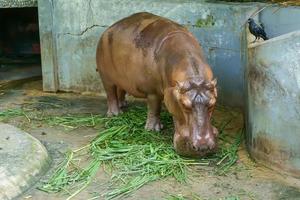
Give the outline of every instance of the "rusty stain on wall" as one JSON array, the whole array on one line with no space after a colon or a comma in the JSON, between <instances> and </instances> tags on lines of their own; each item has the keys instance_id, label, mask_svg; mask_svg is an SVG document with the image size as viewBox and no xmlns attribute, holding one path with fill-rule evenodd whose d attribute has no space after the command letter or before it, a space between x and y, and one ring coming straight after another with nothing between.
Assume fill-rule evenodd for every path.
<instances>
[{"instance_id":1,"label":"rusty stain on wall","mask_svg":"<svg viewBox=\"0 0 300 200\"><path fill-rule=\"evenodd\" d=\"M258 65L249 65L249 69L248 71L247 78L249 82L249 87L250 91L253 96L254 100L263 104L264 105L266 105L265 96L273 95L268 93L271 93L273 89L274 90L282 95L286 95L287 94L285 89L282 85L280 81L275 78L271 71L268 71L267 67L264 65L256 64ZM264 96L259 95L263 93L266 95ZM249 59L254 59L251 57L249 57ZM259 61L258 61L258 63L263 63Z\"/></svg>"},{"instance_id":2,"label":"rusty stain on wall","mask_svg":"<svg viewBox=\"0 0 300 200\"><path fill-rule=\"evenodd\" d=\"M267 134L263 132L260 132L256 134L258 135L258 136L252 139L252 147L250 151L250 153L254 159L258 162L263 164L267 167L276 168L282 172L285 173L290 173L294 175L295 176L300 177L300 169L295 169L290 162L294 159L298 158L300 156L300 152L294 152L291 150L286 149L289 145L283 141L279 141L274 138L270 138L269 134ZM269 164L272 163L272 165Z\"/></svg>"}]
</instances>

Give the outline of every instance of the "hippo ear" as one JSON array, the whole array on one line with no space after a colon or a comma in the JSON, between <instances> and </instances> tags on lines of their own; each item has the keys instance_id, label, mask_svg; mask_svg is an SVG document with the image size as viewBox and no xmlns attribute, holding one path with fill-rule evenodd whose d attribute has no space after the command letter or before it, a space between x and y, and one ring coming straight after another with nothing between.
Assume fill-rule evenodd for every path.
<instances>
[{"instance_id":1,"label":"hippo ear","mask_svg":"<svg viewBox=\"0 0 300 200\"><path fill-rule=\"evenodd\" d=\"M216 78L212 80L211 83L215 88L217 84L217 79Z\"/></svg>"},{"instance_id":2,"label":"hippo ear","mask_svg":"<svg viewBox=\"0 0 300 200\"><path fill-rule=\"evenodd\" d=\"M218 95L217 94L217 88L215 86L214 91L214 95L216 99Z\"/></svg>"},{"instance_id":3,"label":"hippo ear","mask_svg":"<svg viewBox=\"0 0 300 200\"><path fill-rule=\"evenodd\" d=\"M206 84L206 87L210 90L214 89L216 87L217 83L217 79L213 79L213 80Z\"/></svg>"},{"instance_id":4,"label":"hippo ear","mask_svg":"<svg viewBox=\"0 0 300 200\"><path fill-rule=\"evenodd\" d=\"M184 82L176 81L175 82L176 89L177 87L180 91L181 87L182 89L184 85Z\"/></svg>"},{"instance_id":5,"label":"hippo ear","mask_svg":"<svg viewBox=\"0 0 300 200\"><path fill-rule=\"evenodd\" d=\"M214 95L216 99L217 97L217 86L216 88L217 84L217 79L214 79L212 82L212 83L214 86Z\"/></svg>"}]
</instances>

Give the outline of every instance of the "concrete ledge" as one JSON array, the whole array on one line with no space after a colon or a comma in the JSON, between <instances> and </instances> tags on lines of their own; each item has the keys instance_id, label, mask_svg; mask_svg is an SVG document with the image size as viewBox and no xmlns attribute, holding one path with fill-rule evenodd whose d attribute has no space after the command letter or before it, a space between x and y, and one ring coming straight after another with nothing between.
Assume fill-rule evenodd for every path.
<instances>
[{"instance_id":1,"label":"concrete ledge","mask_svg":"<svg viewBox=\"0 0 300 200\"><path fill-rule=\"evenodd\" d=\"M6 124L0 123L0 200L9 200L14 198L21 194L36 182L40 174L44 173L48 168L50 163L50 159L46 149L39 141L27 133L13 126Z\"/></svg>"},{"instance_id":2,"label":"concrete ledge","mask_svg":"<svg viewBox=\"0 0 300 200\"><path fill-rule=\"evenodd\" d=\"M260 42L249 44L248 48L251 49L249 48L254 48L259 46L264 45L271 43L280 42L283 40L290 40L290 38L299 37L300 35L300 30L296 30L298 31L295 31L285 34L272 38L271 38L268 40Z\"/></svg>"},{"instance_id":3,"label":"concrete ledge","mask_svg":"<svg viewBox=\"0 0 300 200\"><path fill-rule=\"evenodd\" d=\"M3 67L3 69L0 69L0 90L12 88L18 85L27 81L34 80L38 80L42 78L41 76L42 74L41 67L38 65L33 64L29 64L27 65L11 65Z\"/></svg>"}]
</instances>

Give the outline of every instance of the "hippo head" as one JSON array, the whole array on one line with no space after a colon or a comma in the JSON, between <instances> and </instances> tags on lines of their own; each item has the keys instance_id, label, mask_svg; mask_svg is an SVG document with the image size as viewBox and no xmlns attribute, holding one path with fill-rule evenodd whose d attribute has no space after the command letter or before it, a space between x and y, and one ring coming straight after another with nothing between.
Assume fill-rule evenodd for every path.
<instances>
[{"instance_id":1,"label":"hippo head","mask_svg":"<svg viewBox=\"0 0 300 200\"><path fill-rule=\"evenodd\" d=\"M175 128L174 143L175 150L180 154L186 156L203 156L215 151L217 144L216 140L218 132L216 128L212 126L210 121L217 97L216 80L214 80L207 82L202 79L193 79L176 83L176 86L167 88L165 91L165 104L168 110L173 116Z\"/></svg>"}]
</instances>

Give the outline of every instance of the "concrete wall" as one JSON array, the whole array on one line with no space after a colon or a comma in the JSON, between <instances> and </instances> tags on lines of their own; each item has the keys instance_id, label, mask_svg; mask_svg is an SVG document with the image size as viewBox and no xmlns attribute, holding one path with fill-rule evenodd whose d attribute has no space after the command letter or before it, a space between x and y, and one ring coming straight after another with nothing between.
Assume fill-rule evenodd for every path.
<instances>
[{"instance_id":1,"label":"concrete wall","mask_svg":"<svg viewBox=\"0 0 300 200\"><path fill-rule=\"evenodd\" d=\"M300 117L300 31L290 33L280 36L259 44L249 46L248 65L246 72L247 92L247 141L250 152L253 158L265 164L269 167L278 169L282 172L289 172L298 177L300 177Z\"/></svg>"},{"instance_id":2,"label":"concrete wall","mask_svg":"<svg viewBox=\"0 0 300 200\"><path fill-rule=\"evenodd\" d=\"M269 7L262 11L259 16L259 20L265 25L265 30L269 37L271 38L279 36L293 31L300 30L300 7L291 7L281 8L274 6L273 7Z\"/></svg>"},{"instance_id":3,"label":"concrete wall","mask_svg":"<svg viewBox=\"0 0 300 200\"><path fill-rule=\"evenodd\" d=\"M245 23L248 17L264 6L263 4L239 3L206 3L202 1L186 0L91 0L39 0L40 24L44 86L45 91L98 91L103 92L99 77L95 70L95 53L98 40L102 32L110 25L120 19L136 12L146 11L166 17L186 26L194 33L203 47L207 58L213 69L214 73L218 80L219 94L218 102L226 105L244 107L244 75L246 55ZM267 32L271 37L282 34L282 30L288 31L298 29L299 25L296 20L300 18L300 8L287 8L281 9L268 7L258 17L264 23ZM289 13L293 13L293 22L289 22Z\"/></svg>"},{"instance_id":4,"label":"concrete wall","mask_svg":"<svg viewBox=\"0 0 300 200\"><path fill-rule=\"evenodd\" d=\"M0 8L5 8L22 7L37 7L38 1L39 0L0 0Z\"/></svg>"},{"instance_id":5,"label":"concrete wall","mask_svg":"<svg viewBox=\"0 0 300 200\"><path fill-rule=\"evenodd\" d=\"M243 30L242 25L247 19L258 7L247 4L240 5L234 4L222 4L202 3L201 1L183 0L154 0L150 1L146 0L113 0L109 1L103 0L92 0L88 1L78 0L39 0L40 14L40 21L42 44L43 63L44 77L44 89L52 91L58 90L69 91L102 91L101 82L95 70L95 51L98 40L102 32L110 25L120 19L136 12L146 11L163 16L167 17L181 24L185 25L195 34L202 46L218 80L219 86L219 102L230 105L243 106L243 89L244 85L243 75L244 71L243 64L241 59L243 51L242 37ZM57 67L58 84L53 88L54 78L47 75L54 75L53 66Z\"/></svg>"}]
</instances>

